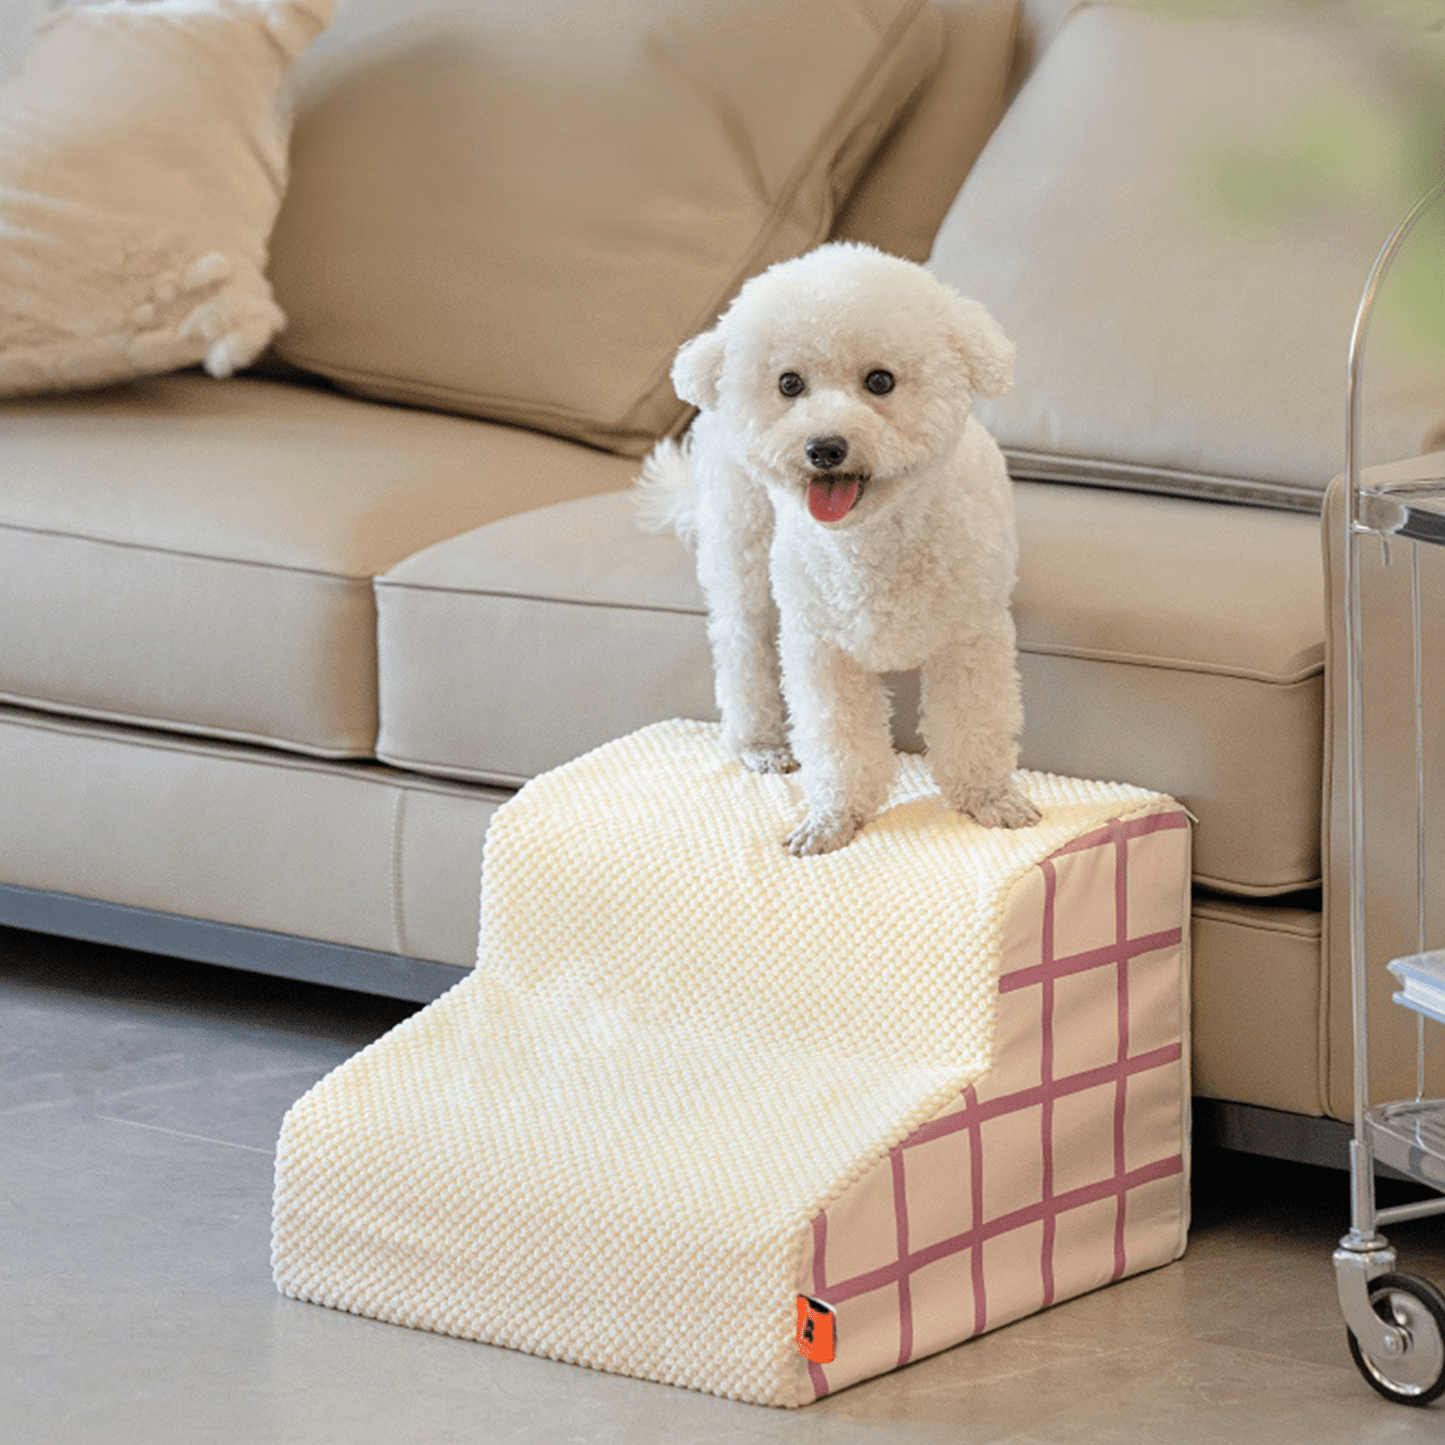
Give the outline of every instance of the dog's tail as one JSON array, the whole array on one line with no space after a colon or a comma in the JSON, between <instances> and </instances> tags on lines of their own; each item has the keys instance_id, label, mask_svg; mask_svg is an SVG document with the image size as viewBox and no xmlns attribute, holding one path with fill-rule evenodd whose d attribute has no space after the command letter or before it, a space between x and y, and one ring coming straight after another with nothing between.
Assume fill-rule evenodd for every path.
<instances>
[{"instance_id":1,"label":"dog's tail","mask_svg":"<svg viewBox=\"0 0 1445 1445\"><path fill-rule=\"evenodd\" d=\"M670 529L691 546L695 541L697 531L695 497L686 447L674 440L666 439L659 443L644 460L641 474L635 484L636 523L644 531L660 532Z\"/></svg>"}]
</instances>

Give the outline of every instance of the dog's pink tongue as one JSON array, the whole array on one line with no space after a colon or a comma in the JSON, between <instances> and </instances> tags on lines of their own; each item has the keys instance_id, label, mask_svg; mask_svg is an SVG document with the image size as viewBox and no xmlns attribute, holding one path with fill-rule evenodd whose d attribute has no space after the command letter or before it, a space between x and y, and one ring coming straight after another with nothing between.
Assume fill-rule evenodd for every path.
<instances>
[{"instance_id":1,"label":"dog's pink tongue","mask_svg":"<svg viewBox=\"0 0 1445 1445\"><path fill-rule=\"evenodd\" d=\"M860 482L855 478L842 481L812 480L809 485L808 504L810 513L814 519L826 523L839 521L851 510L857 500Z\"/></svg>"}]
</instances>

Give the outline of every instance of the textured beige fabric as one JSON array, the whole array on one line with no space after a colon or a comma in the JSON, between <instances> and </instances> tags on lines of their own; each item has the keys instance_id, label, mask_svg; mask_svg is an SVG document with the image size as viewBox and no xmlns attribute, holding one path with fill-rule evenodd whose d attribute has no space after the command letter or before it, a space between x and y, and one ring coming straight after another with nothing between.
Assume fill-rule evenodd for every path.
<instances>
[{"instance_id":1,"label":"textured beige fabric","mask_svg":"<svg viewBox=\"0 0 1445 1445\"><path fill-rule=\"evenodd\" d=\"M1314 510L1343 457L1344 355L1359 294L1381 241L1427 181L1414 169L1422 110L1410 77L1443 74L1439 55L1425 69L1331 25L1250 18L1183 19L1134 6L1083 8L1065 23L979 159L939 233L930 264L941 277L987 303L1018 348L1016 385L1007 398L979 406L1019 476L1080 478L1106 485L1227 494ZM1367 457L1412 455L1440 412L1439 356L1417 355L1397 315L1381 317L1371 378Z\"/></svg>"},{"instance_id":2,"label":"textured beige fabric","mask_svg":"<svg viewBox=\"0 0 1445 1445\"><path fill-rule=\"evenodd\" d=\"M301 98L292 157L293 177L272 244L272 281L291 322L280 341L281 354L367 395L417 402L532 426L637 455L685 415L667 376L677 345L710 324L747 275L826 238L838 197L846 195L892 121L937 60L941 24L920 0L639 0L601 6L582 0L543 0L525 5L479 1L413 7L404 18L332 46Z\"/></svg>"},{"instance_id":3,"label":"textured beige fabric","mask_svg":"<svg viewBox=\"0 0 1445 1445\"><path fill-rule=\"evenodd\" d=\"M336 0L156 0L144 5L112 2L48 13L20 70L0 88L0 396L97 385L201 362L215 376L225 376L254 359L283 321L264 276L266 242L284 191L289 118L279 99L292 59L328 21Z\"/></svg>"},{"instance_id":4,"label":"textured beige fabric","mask_svg":"<svg viewBox=\"0 0 1445 1445\"><path fill-rule=\"evenodd\" d=\"M998 122L1007 101L1020 20L1018 0L934 0L944 24L944 48L938 68L921 89L839 213L833 229L834 238L860 240L919 262L926 261L938 228L970 168Z\"/></svg>"},{"instance_id":5,"label":"textured beige fabric","mask_svg":"<svg viewBox=\"0 0 1445 1445\"><path fill-rule=\"evenodd\" d=\"M1037 828L988 831L943 808L924 766L912 759L884 812L845 850L800 864L780 844L802 802L795 779L749 775L703 723L665 723L619 740L534 781L495 816L487 837L478 969L462 985L323 1080L289 1111L278 1142L273 1237L275 1281L286 1294L388 1320L755 1402L796 1406L814 1394L793 1338L792 1297L812 1248L810 1221L894 1145L992 1065L1002 933L1010 886L1058 847L1109 821L1173 809L1168 800L1139 789L1028 774L1020 780L1044 812ZM679 1311L703 1302L717 1329L679 1330Z\"/></svg>"},{"instance_id":6,"label":"textured beige fabric","mask_svg":"<svg viewBox=\"0 0 1445 1445\"><path fill-rule=\"evenodd\" d=\"M1418 951L1416 865L1417 827L1410 544L1396 540L1387 558L1378 542L1367 538L1360 549L1364 668L1366 950L1369 981L1372 1100L1415 1095L1415 1016L1390 1002L1397 982L1383 968L1388 960ZM1353 1098L1349 897L1343 550L1344 487L1338 479L1330 491L1324 521L1329 603L1328 635L1330 806L1326 818L1328 858L1325 947L1329 1009L1329 1111L1337 1117L1350 1118ZM1445 551L1428 545L1418 549L1422 634L1427 857L1425 947L1437 946L1445 927L1439 860L1445 856L1445 771L1440 744L1443 691L1439 621L1445 614ZM1445 480L1445 452L1370 470L1368 481ZM1427 1092L1445 1092L1445 1062L1437 1045L1428 1051Z\"/></svg>"},{"instance_id":7,"label":"textured beige fabric","mask_svg":"<svg viewBox=\"0 0 1445 1445\"><path fill-rule=\"evenodd\" d=\"M5 486L0 491L0 697L26 705L250 740L326 755L370 755L377 730L373 575L434 540L533 505L617 486L626 478L618 459L522 431L364 403L323 390L238 379L222 387L191 373L111 391L0 404Z\"/></svg>"},{"instance_id":8,"label":"textured beige fabric","mask_svg":"<svg viewBox=\"0 0 1445 1445\"><path fill-rule=\"evenodd\" d=\"M323 762L259 749L0 708L0 776L5 779L0 819L0 879L7 883L468 967L475 961L477 926L476 894L483 833L502 793L412 777L373 765Z\"/></svg>"},{"instance_id":9,"label":"textured beige fabric","mask_svg":"<svg viewBox=\"0 0 1445 1445\"><path fill-rule=\"evenodd\" d=\"M1083 488L1020 483L1016 490L1021 559L1015 601L1025 693L1024 758L1031 767L1140 782L1178 796L1201 820L1193 861L1199 880L1244 895L1283 893L1318 883L1322 708L1322 590L1317 523L1306 516ZM670 716L716 717L700 594L690 553L674 538L638 533L629 496L614 493L504 520L406 559L377 584L382 757L400 766L513 784L632 728ZM917 694L902 680L896 735L909 743Z\"/></svg>"}]
</instances>

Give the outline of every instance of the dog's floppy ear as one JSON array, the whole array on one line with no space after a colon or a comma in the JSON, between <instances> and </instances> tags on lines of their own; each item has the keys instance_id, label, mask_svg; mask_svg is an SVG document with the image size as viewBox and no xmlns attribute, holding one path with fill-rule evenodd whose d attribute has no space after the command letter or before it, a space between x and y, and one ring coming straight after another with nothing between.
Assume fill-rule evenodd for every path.
<instances>
[{"instance_id":1,"label":"dog's floppy ear","mask_svg":"<svg viewBox=\"0 0 1445 1445\"><path fill-rule=\"evenodd\" d=\"M723 367L725 344L722 328L718 326L691 339L680 348L672 365L671 376L675 391L683 401L703 409L715 409L719 400L719 383Z\"/></svg>"},{"instance_id":2,"label":"dog's floppy ear","mask_svg":"<svg viewBox=\"0 0 1445 1445\"><path fill-rule=\"evenodd\" d=\"M951 341L967 373L974 392L985 397L999 397L1007 393L1013 383L1015 348L983 305L971 299L955 295L952 299L950 322Z\"/></svg>"}]
</instances>

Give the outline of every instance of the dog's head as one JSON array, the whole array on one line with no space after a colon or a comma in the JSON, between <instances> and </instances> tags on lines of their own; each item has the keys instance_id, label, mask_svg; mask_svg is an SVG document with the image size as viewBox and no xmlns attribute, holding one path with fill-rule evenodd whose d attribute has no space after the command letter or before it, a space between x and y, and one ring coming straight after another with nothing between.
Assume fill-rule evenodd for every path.
<instances>
[{"instance_id":1,"label":"dog's head","mask_svg":"<svg viewBox=\"0 0 1445 1445\"><path fill-rule=\"evenodd\" d=\"M715 328L684 344L673 365L674 387L685 401L722 416L740 458L788 502L806 507L814 519L827 526L855 525L887 507L922 469L955 449L976 395L999 396L1011 386L1014 348L981 304L961 296L916 264L855 243L830 243L796 259L777 264L745 285Z\"/></svg>"}]
</instances>

